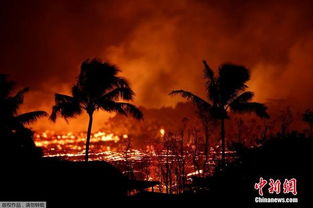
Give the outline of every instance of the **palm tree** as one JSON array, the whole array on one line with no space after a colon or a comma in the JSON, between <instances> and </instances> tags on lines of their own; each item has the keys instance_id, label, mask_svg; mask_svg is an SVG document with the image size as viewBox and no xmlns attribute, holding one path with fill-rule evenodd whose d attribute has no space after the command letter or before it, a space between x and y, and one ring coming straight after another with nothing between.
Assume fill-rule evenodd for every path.
<instances>
[{"instance_id":1,"label":"palm tree","mask_svg":"<svg viewBox=\"0 0 313 208\"><path fill-rule=\"evenodd\" d=\"M4 127L8 127L10 126L11 128L31 123L31 122L36 121L38 118L49 115L44 111L34 111L21 114L17 114L17 112L24 99L24 94L29 91L29 88L22 88L24 89L18 91L14 96L11 96L12 92L14 88L15 84L13 81L8 81L7 79L7 75L5 74L0 74L0 118L1 126Z\"/></svg>"},{"instance_id":2,"label":"palm tree","mask_svg":"<svg viewBox=\"0 0 313 208\"><path fill-rule=\"evenodd\" d=\"M116 66L94 59L84 61L81 65L81 70L76 83L72 88L72 96L55 93L55 101L50 118L54 122L56 119L58 113L65 119L73 117L80 114L84 111L89 115L89 122L87 132L85 157L85 161L88 161L89 146L93 120L94 111L101 110L120 113L126 115L130 114L137 119L141 119L143 116L140 110L130 103L120 102L118 100L124 100L129 101L133 99L134 93L131 89L128 83L124 78L117 76L119 70Z\"/></svg>"},{"instance_id":3,"label":"palm tree","mask_svg":"<svg viewBox=\"0 0 313 208\"><path fill-rule=\"evenodd\" d=\"M0 115L1 121L2 121L8 125L9 123L11 124L13 123L8 122L8 119L16 124L22 124L20 125L28 124L34 121L43 116L47 116L48 114L44 111L34 111L21 114L17 114L17 112L21 104L23 103L24 99L24 94L29 91L29 88L22 88L24 89L18 91L14 96L11 96L13 90L16 84L12 81L8 81L7 79L7 75L5 74L0 74Z\"/></svg>"},{"instance_id":4,"label":"palm tree","mask_svg":"<svg viewBox=\"0 0 313 208\"><path fill-rule=\"evenodd\" d=\"M7 153L10 152L9 154L14 154L24 157L31 157L33 153L37 154L38 152L32 139L33 134L31 130L25 127L25 125L35 121L39 118L48 115L45 111L35 111L19 114L17 112L24 99L24 94L30 90L27 88L20 90L14 95L11 94L15 86L15 82L7 80L7 74L0 74L0 137L7 137L1 140L2 145L0 146L5 148L0 150L2 154L6 156Z\"/></svg>"},{"instance_id":5,"label":"palm tree","mask_svg":"<svg viewBox=\"0 0 313 208\"><path fill-rule=\"evenodd\" d=\"M231 111L237 113L255 112L257 116L264 118L268 118L269 116L266 111L267 108L263 103L251 102L254 95L254 93L250 91L246 91L247 87L246 83L251 78L248 69L243 66L228 64L224 64L219 67L219 73L217 77L209 66L206 61L203 61L204 67L204 74L206 81L207 100L204 99L190 92L183 90L175 90L170 93L170 95L174 95L178 94L196 104L199 110L206 110L214 118L220 121L220 128L222 152L222 166L224 166L225 160L225 119L229 118L228 112Z\"/></svg>"}]
</instances>

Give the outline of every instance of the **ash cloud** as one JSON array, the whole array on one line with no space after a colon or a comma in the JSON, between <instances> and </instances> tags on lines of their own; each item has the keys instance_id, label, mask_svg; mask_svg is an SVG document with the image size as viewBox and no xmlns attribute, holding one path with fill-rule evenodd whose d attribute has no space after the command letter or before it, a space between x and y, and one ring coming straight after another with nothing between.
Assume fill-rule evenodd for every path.
<instances>
[{"instance_id":1,"label":"ash cloud","mask_svg":"<svg viewBox=\"0 0 313 208\"><path fill-rule=\"evenodd\" d=\"M32 110L41 109L50 111L53 101L53 92L68 93L79 71L79 65L85 58L96 57L109 61L121 67L123 76L129 79L136 93L136 104L151 108L166 106L173 106L181 99L168 96L169 90L183 88L204 96L204 87L201 60L206 59L213 68L217 68L220 63L229 62L245 65L251 69L252 77L249 86L255 91L257 100L264 101L271 99L286 99L302 108L313 106L313 69L311 55L313 51L312 1L307 0L297 1L245 1L241 0L203 1L199 0L147 1L143 0L127 1L100 0L82 1L67 0L63 1L13 1L4 2L0 9L1 40L0 73L8 73L21 86L29 86L32 91L26 96L23 110ZM33 128L78 129L84 130L85 126L73 119L70 125L60 121L55 126L45 120ZM108 115L100 112L94 129L100 128Z\"/></svg>"}]
</instances>

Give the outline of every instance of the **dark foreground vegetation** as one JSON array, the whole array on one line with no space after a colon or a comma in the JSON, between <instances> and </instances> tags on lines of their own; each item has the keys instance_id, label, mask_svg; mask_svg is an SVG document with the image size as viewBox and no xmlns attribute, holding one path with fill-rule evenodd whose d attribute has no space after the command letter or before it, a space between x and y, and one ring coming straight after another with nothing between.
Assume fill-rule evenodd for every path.
<instances>
[{"instance_id":1,"label":"dark foreground vegetation","mask_svg":"<svg viewBox=\"0 0 313 208\"><path fill-rule=\"evenodd\" d=\"M255 206L254 198L258 196L258 192L253 187L260 177L278 179L282 181L286 178L296 178L298 182L297 188L299 201L296 207L306 207L310 203L312 176L313 172L310 166L312 162L310 154L313 143L313 139L297 133L285 135L279 135L264 142L262 146L255 148L247 148L239 144L233 145L238 153L238 159L228 165L222 170L217 170L215 174L209 177L193 178L193 182L183 194L165 194L142 191L128 197L129 192L140 187L138 183L131 181L114 167L104 162L72 162L39 158L30 160L21 158L17 160L1 160L1 200L26 201L32 200L47 201L50 206L62 204L95 203L100 205L104 201L115 201L126 200L132 202L150 200L158 202L166 201L175 202L201 203L214 204L239 204L243 207ZM273 197L264 190L264 196ZM283 197L293 197L291 192Z\"/></svg>"},{"instance_id":2,"label":"dark foreground vegetation","mask_svg":"<svg viewBox=\"0 0 313 208\"><path fill-rule=\"evenodd\" d=\"M29 89L23 89L13 94L14 83L8 80L6 75L0 75L0 197L0 201L47 201L48 207L57 207L66 205L72 207L86 203L96 204L104 207L107 202L118 202L122 201L135 202L149 200L160 202L166 201L184 203L188 201L194 204L204 203L208 206L216 207L227 204L233 205L238 204L242 207L256 207L255 198L258 194L254 187L261 177L281 180L293 178L297 179L297 186L299 203L295 206L302 207L308 207L311 200L312 168L312 158L311 153L313 145L312 130L312 111L308 110L303 115L303 120L309 124L311 130L306 133L283 131L274 135L265 137L258 141L259 145L248 147L239 143L234 143L226 149L234 149L237 155L236 159L231 162L225 160L225 151L226 147L224 131L224 119L228 119L226 103L228 98L232 100L232 110L241 113L253 112L267 116L265 104L247 102L252 99L253 93L244 90L248 87L244 84L249 78L249 73L245 68L239 67L240 71L245 75L243 79L233 80L235 67L228 65L221 70L219 78L213 76L213 72L205 65L207 76L212 78L208 85L208 96L212 95L212 89L216 95L215 99L210 103L186 91L173 91L193 101L196 105L206 133L208 132L209 119L222 120L221 137L222 149L222 156L213 175L194 176L191 183L185 185L179 194L168 194L149 192L145 189L157 184L157 182L140 181L132 180L121 173L118 169L103 161L88 161L88 152L93 113L97 110L113 111L125 115L130 114L136 118L142 118L141 111L131 104L119 101L118 99L131 100L133 94L127 82L116 75L118 71L114 66L95 61L82 63L81 74L71 96L56 94L56 104L53 108L52 119L59 113L65 118L69 118L79 114L84 110L90 115L86 145L86 162L63 161L56 158L44 158L41 149L36 146L33 140L33 132L25 125L35 121L40 117L47 116L47 112L39 111L18 114L18 108L23 102L23 95ZM209 137L204 135L205 142L204 151L209 158ZM106 77L106 84L101 83L97 72ZM276 197L294 197L290 192ZM264 197L275 197L265 192ZM225 100L217 99L224 96ZM226 78L230 80L221 82ZM230 75L226 74L231 71Z\"/></svg>"},{"instance_id":3,"label":"dark foreground vegetation","mask_svg":"<svg viewBox=\"0 0 313 208\"><path fill-rule=\"evenodd\" d=\"M238 159L228 165L222 170L217 169L216 173L212 176L208 177L200 178L195 177L192 185L192 191L188 191L180 195L172 196L168 196L150 193L145 193L132 197L136 199L168 199L185 200L197 202L203 202L215 204L239 204L243 207L256 207L254 200L258 195L258 192L254 190L254 184L259 181L259 177L279 179L283 182L285 178L296 178L298 182L298 193L299 203L295 207L305 207L311 204L311 192L312 176L313 172L310 166L312 162L311 151L313 143L313 138L309 138L296 132L285 135L278 135L272 138L266 139L260 147L252 148L247 148L240 144L234 144L233 147L237 151ZM264 197L276 197L265 192ZM283 197L293 197L292 193Z\"/></svg>"}]
</instances>

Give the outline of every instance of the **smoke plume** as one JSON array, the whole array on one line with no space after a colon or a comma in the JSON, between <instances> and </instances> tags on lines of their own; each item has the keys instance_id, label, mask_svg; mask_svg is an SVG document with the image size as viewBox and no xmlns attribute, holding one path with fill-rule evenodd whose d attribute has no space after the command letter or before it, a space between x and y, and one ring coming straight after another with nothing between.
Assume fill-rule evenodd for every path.
<instances>
[{"instance_id":1,"label":"smoke plume","mask_svg":"<svg viewBox=\"0 0 313 208\"><path fill-rule=\"evenodd\" d=\"M167 96L172 89L186 89L205 97L201 60L206 59L213 69L217 69L220 64L227 62L244 65L250 69L252 76L249 85L256 95L255 99L266 103L268 99L286 99L290 103L304 108L313 106L313 61L310 57L313 51L313 4L311 0L293 1L289 0L281 1L262 0L258 1L230 0L207 1L201 0L164 0L154 1L138 0L132 1L112 0L102 1L98 0L84 1L67 0L63 1L5 1L0 9L1 40L0 72L9 74L21 86L29 86L32 90L26 97L22 111L42 109L50 112L55 92L68 93L78 74L80 63L87 58L97 57L117 65L122 71L122 75L129 80L136 94L135 104L151 108L159 108L165 106L173 106L181 99ZM74 119L68 124L60 120L55 125L44 119L33 127L37 129L86 129L86 124L79 119ZM99 128L108 117L107 113L97 113L95 129Z\"/></svg>"}]
</instances>

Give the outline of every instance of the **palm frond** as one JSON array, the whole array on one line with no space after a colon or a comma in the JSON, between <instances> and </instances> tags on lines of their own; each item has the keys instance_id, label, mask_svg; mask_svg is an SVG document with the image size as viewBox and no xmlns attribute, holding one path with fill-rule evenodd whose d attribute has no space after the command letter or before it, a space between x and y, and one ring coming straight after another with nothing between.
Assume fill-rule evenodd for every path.
<instances>
[{"instance_id":1,"label":"palm frond","mask_svg":"<svg viewBox=\"0 0 313 208\"><path fill-rule=\"evenodd\" d=\"M129 114L133 116L134 118L139 119L143 119L143 113L135 106L129 103L125 103L119 102L118 105L120 105L120 106L126 114L127 115Z\"/></svg>"},{"instance_id":2,"label":"palm frond","mask_svg":"<svg viewBox=\"0 0 313 208\"><path fill-rule=\"evenodd\" d=\"M207 78L212 82L214 82L214 73L213 71L209 66L205 60L203 60L204 68L204 74L206 78Z\"/></svg>"},{"instance_id":3,"label":"palm frond","mask_svg":"<svg viewBox=\"0 0 313 208\"><path fill-rule=\"evenodd\" d=\"M245 91L247 92L244 92L238 96L231 100L230 100L228 104L231 105L232 103L236 104L237 103L245 103L249 101L251 101L252 97L253 99L254 93L250 91Z\"/></svg>"},{"instance_id":4,"label":"palm frond","mask_svg":"<svg viewBox=\"0 0 313 208\"><path fill-rule=\"evenodd\" d=\"M126 88L122 87L120 88L116 88L111 91L107 93L103 96L104 99L113 100L121 99L126 100L132 100L134 95L134 93L130 88Z\"/></svg>"},{"instance_id":5,"label":"palm frond","mask_svg":"<svg viewBox=\"0 0 313 208\"><path fill-rule=\"evenodd\" d=\"M12 81L7 80L8 75L6 74L0 74L0 99L4 99L8 97L9 97L9 96L13 89L15 85L16 84Z\"/></svg>"},{"instance_id":6,"label":"palm frond","mask_svg":"<svg viewBox=\"0 0 313 208\"><path fill-rule=\"evenodd\" d=\"M104 93L117 87L128 87L128 84L126 80L116 75L120 71L117 66L95 59L91 60L87 60L82 63L81 67L81 71L78 78L76 85L85 97L101 97Z\"/></svg>"},{"instance_id":7,"label":"palm frond","mask_svg":"<svg viewBox=\"0 0 313 208\"><path fill-rule=\"evenodd\" d=\"M218 93L218 89L216 83L216 79L214 75L214 71L210 68L206 61L205 60L203 61L204 67L204 75L206 79L206 85L207 95L210 100L212 100L213 103L217 103L219 98Z\"/></svg>"},{"instance_id":8,"label":"palm frond","mask_svg":"<svg viewBox=\"0 0 313 208\"><path fill-rule=\"evenodd\" d=\"M48 114L44 111L32 111L34 112L30 112L22 114L21 114L15 117L19 123L24 124L28 124L37 120L38 119L42 117L48 116Z\"/></svg>"},{"instance_id":9,"label":"palm frond","mask_svg":"<svg viewBox=\"0 0 313 208\"><path fill-rule=\"evenodd\" d=\"M117 76L116 76L112 78L114 79L112 81L113 86L114 86L118 88L130 88L130 86L128 82L125 78Z\"/></svg>"},{"instance_id":10,"label":"palm frond","mask_svg":"<svg viewBox=\"0 0 313 208\"><path fill-rule=\"evenodd\" d=\"M24 95L25 93L29 91L29 88L23 88L23 89L17 92L17 94L12 98L14 99L16 104L21 104L23 103Z\"/></svg>"},{"instance_id":11,"label":"palm frond","mask_svg":"<svg viewBox=\"0 0 313 208\"><path fill-rule=\"evenodd\" d=\"M24 98L24 94L30 89L27 88L25 88L17 92L15 96L6 98L3 103L6 107L6 109L9 113L13 115L16 114L17 111L19 107L23 102Z\"/></svg>"},{"instance_id":12,"label":"palm frond","mask_svg":"<svg viewBox=\"0 0 313 208\"><path fill-rule=\"evenodd\" d=\"M72 88L72 97L75 99L80 101L81 102L87 102L88 100L88 96L86 92L81 90L78 85L74 85Z\"/></svg>"},{"instance_id":13,"label":"palm frond","mask_svg":"<svg viewBox=\"0 0 313 208\"><path fill-rule=\"evenodd\" d=\"M143 118L143 114L142 113L138 108L131 104L122 102L117 102L110 100L102 100L102 102L97 104L99 105L98 106L102 108L104 110L110 112L116 112L126 116L129 114L131 114L134 118L138 119L142 119Z\"/></svg>"},{"instance_id":14,"label":"palm frond","mask_svg":"<svg viewBox=\"0 0 313 208\"><path fill-rule=\"evenodd\" d=\"M168 95L180 95L184 98L185 98L189 101L193 102L198 108L205 109L210 109L211 106L212 105L198 96L188 91L182 90L174 90Z\"/></svg>"},{"instance_id":15,"label":"palm frond","mask_svg":"<svg viewBox=\"0 0 313 208\"><path fill-rule=\"evenodd\" d=\"M56 93L55 96L55 102L56 104L61 103L70 103L74 101L74 98L70 96L62 94Z\"/></svg>"},{"instance_id":16,"label":"palm frond","mask_svg":"<svg viewBox=\"0 0 313 208\"><path fill-rule=\"evenodd\" d=\"M220 98L220 102L224 105L229 102L229 100L234 98L235 97L236 97L239 92L247 88L246 83L250 78L250 75L248 69L243 66L236 65L230 64L223 64L219 69L219 77L217 81L219 89Z\"/></svg>"},{"instance_id":17,"label":"palm frond","mask_svg":"<svg viewBox=\"0 0 313 208\"><path fill-rule=\"evenodd\" d=\"M268 118L270 117L268 113L267 114L267 109L266 105L262 104L263 103L251 102L243 102L241 103L232 103L230 106L231 110L235 112L242 113L251 112L256 113L256 115L262 118Z\"/></svg>"},{"instance_id":18,"label":"palm frond","mask_svg":"<svg viewBox=\"0 0 313 208\"><path fill-rule=\"evenodd\" d=\"M81 114L82 110L81 106L78 100L70 96L61 94L55 94L55 104L52 109L52 112L50 116L50 120L55 121L56 121L57 115L60 114L66 121L67 119L68 118L73 117L77 115Z\"/></svg>"}]
</instances>

